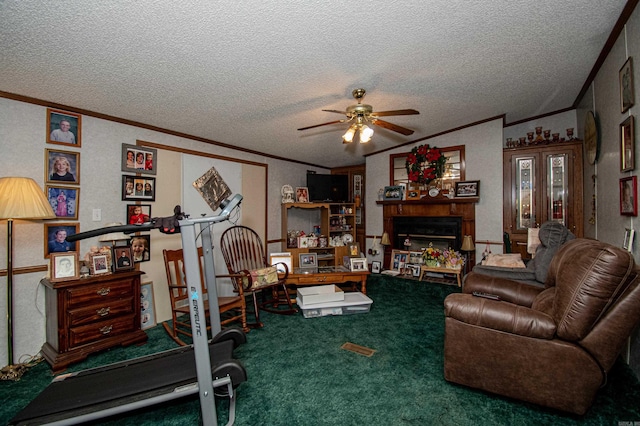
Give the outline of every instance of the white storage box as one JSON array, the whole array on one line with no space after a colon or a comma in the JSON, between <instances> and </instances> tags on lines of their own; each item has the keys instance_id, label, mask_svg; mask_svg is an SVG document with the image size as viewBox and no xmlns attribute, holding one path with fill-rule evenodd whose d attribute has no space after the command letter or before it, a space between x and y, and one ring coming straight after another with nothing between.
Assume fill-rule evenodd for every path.
<instances>
[{"instance_id":1,"label":"white storage box","mask_svg":"<svg viewBox=\"0 0 640 426\"><path fill-rule=\"evenodd\" d=\"M362 313L368 313L373 302L369 297L359 292L349 292L344 294L344 300L315 304L311 305L303 304L298 300L298 304L305 318L310 318L334 315L344 315Z\"/></svg>"},{"instance_id":2,"label":"white storage box","mask_svg":"<svg viewBox=\"0 0 640 426\"><path fill-rule=\"evenodd\" d=\"M297 291L297 297L296 299L298 304L311 305L320 303L340 301L344 301L344 292L338 287L334 285L321 285L323 286L303 287L299 287Z\"/></svg>"}]
</instances>

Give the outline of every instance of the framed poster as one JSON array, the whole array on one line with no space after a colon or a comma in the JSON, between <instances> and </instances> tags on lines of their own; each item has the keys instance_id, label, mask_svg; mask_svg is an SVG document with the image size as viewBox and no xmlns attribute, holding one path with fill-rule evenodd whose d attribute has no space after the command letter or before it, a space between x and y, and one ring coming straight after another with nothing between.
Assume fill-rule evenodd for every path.
<instances>
[{"instance_id":1,"label":"framed poster","mask_svg":"<svg viewBox=\"0 0 640 426\"><path fill-rule=\"evenodd\" d=\"M81 115L65 111L48 108L47 111L47 126L46 130L47 138L46 142L52 144L69 145L77 147L81 147Z\"/></svg>"},{"instance_id":2,"label":"framed poster","mask_svg":"<svg viewBox=\"0 0 640 426\"><path fill-rule=\"evenodd\" d=\"M46 185L45 190L47 198L57 218L73 220L78 220L79 196L80 188Z\"/></svg>"},{"instance_id":3,"label":"framed poster","mask_svg":"<svg viewBox=\"0 0 640 426\"><path fill-rule=\"evenodd\" d=\"M125 172L156 175L157 171L157 151L156 149L127 144L122 144L121 170Z\"/></svg>"},{"instance_id":4,"label":"framed poster","mask_svg":"<svg viewBox=\"0 0 640 426\"><path fill-rule=\"evenodd\" d=\"M46 183L51 183L80 184L80 179L79 173L80 171L80 153L78 152L65 151L49 149L45 149L45 170L46 174L45 179Z\"/></svg>"}]
</instances>

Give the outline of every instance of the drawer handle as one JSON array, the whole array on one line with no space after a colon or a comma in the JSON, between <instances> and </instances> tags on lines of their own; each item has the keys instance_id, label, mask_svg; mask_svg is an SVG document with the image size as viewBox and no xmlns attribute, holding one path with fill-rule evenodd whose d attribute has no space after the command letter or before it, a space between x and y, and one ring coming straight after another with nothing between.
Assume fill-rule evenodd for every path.
<instances>
[{"instance_id":1,"label":"drawer handle","mask_svg":"<svg viewBox=\"0 0 640 426\"><path fill-rule=\"evenodd\" d=\"M109 334L112 330L113 326L111 325L109 326L105 326L100 328L99 331L104 335Z\"/></svg>"},{"instance_id":2,"label":"drawer handle","mask_svg":"<svg viewBox=\"0 0 640 426\"><path fill-rule=\"evenodd\" d=\"M105 307L107 308L103 308L99 309L96 311L97 315L102 316L104 316L109 315L110 311L110 307Z\"/></svg>"},{"instance_id":3,"label":"drawer handle","mask_svg":"<svg viewBox=\"0 0 640 426\"><path fill-rule=\"evenodd\" d=\"M100 288L96 293L101 296L105 296L109 294L110 292L110 288Z\"/></svg>"},{"instance_id":4,"label":"drawer handle","mask_svg":"<svg viewBox=\"0 0 640 426\"><path fill-rule=\"evenodd\" d=\"M320 282L325 282L327 278L326 276L321 277L323 278L318 278L317 281Z\"/></svg>"}]
</instances>

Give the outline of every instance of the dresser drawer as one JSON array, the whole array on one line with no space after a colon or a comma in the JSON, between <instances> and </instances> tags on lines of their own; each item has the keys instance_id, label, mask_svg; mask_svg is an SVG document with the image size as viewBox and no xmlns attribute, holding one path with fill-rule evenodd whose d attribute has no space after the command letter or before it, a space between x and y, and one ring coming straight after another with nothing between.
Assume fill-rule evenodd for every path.
<instances>
[{"instance_id":1,"label":"dresser drawer","mask_svg":"<svg viewBox=\"0 0 640 426\"><path fill-rule=\"evenodd\" d=\"M110 337L125 334L132 331L136 328L136 314L128 314L115 317L102 321L96 322L86 325L69 328L69 344L70 348L89 343Z\"/></svg>"},{"instance_id":2,"label":"dresser drawer","mask_svg":"<svg viewBox=\"0 0 640 426\"><path fill-rule=\"evenodd\" d=\"M116 316L133 313L135 310L134 299L130 297L125 299L109 299L101 300L100 303L91 305L90 306L71 309L67 312L68 318L68 325L72 327L110 319Z\"/></svg>"},{"instance_id":3,"label":"dresser drawer","mask_svg":"<svg viewBox=\"0 0 640 426\"><path fill-rule=\"evenodd\" d=\"M131 299L133 296L133 287L130 280L115 280L113 281L82 286L67 289L68 301L68 308L72 308L89 305L98 304L105 300L114 300L122 298L127 298Z\"/></svg>"}]
</instances>

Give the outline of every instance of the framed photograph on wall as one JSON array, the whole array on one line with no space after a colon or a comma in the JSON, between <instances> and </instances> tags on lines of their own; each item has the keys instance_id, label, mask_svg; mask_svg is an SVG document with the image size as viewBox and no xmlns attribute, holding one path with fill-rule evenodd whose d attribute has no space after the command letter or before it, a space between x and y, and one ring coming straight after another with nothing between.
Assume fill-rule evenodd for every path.
<instances>
[{"instance_id":1,"label":"framed photograph on wall","mask_svg":"<svg viewBox=\"0 0 640 426\"><path fill-rule=\"evenodd\" d=\"M46 185L45 190L47 198L57 218L72 220L78 219L79 197L80 188Z\"/></svg>"},{"instance_id":2,"label":"framed photograph on wall","mask_svg":"<svg viewBox=\"0 0 640 426\"><path fill-rule=\"evenodd\" d=\"M155 313L155 307L153 289L153 283L143 283L141 286L141 329L144 330L148 328L152 327L156 325Z\"/></svg>"},{"instance_id":3,"label":"framed photograph on wall","mask_svg":"<svg viewBox=\"0 0 640 426\"><path fill-rule=\"evenodd\" d=\"M132 252L134 263L144 262L150 260L150 235L135 235L131 237L130 244Z\"/></svg>"},{"instance_id":4,"label":"framed photograph on wall","mask_svg":"<svg viewBox=\"0 0 640 426\"><path fill-rule=\"evenodd\" d=\"M50 282L56 282L77 279L79 278L78 257L78 252L65 252L63 253L52 253L50 256Z\"/></svg>"},{"instance_id":5,"label":"framed photograph on wall","mask_svg":"<svg viewBox=\"0 0 640 426\"><path fill-rule=\"evenodd\" d=\"M133 225L136 224L142 224L150 221L151 213L151 204L127 204L126 206L127 224Z\"/></svg>"},{"instance_id":6,"label":"framed photograph on wall","mask_svg":"<svg viewBox=\"0 0 640 426\"><path fill-rule=\"evenodd\" d=\"M629 251L630 253L632 250L633 242L635 233L635 229L626 228L625 230L625 234L623 244L623 248Z\"/></svg>"},{"instance_id":7,"label":"framed photograph on wall","mask_svg":"<svg viewBox=\"0 0 640 426\"><path fill-rule=\"evenodd\" d=\"M121 170L125 172L156 175L157 171L157 151L156 149L127 144L122 144Z\"/></svg>"},{"instance_id":8,"label":"framed photograph on wall","mask_svg":"<svg viewBox=\"0 0 640 426\"><path fill-rule=\"evenodd\" d=\"M632 58L630 56L619 71L620 98L621 102L621 112L623 113L633 106L635 102L634 90Z\"/></svg>"},{"instance_id":9,"label":"framed photograph on wall","mask_svg":"<svg viewBox=\"0 0 640 426\"><path fill-rule=\"evenodd\" d=\"M134 268L134 264L132 252L132 248L129 246L113 246L112 249L112 256L115 273L116 272L131 270Z\"/></svg>"},{"instance_id":10,"label":"framed photograph on wall","mask_svg":"<svg viewBox=\"0 0 640 426\"><path fill-rule=\"evenodd\" d=\"M621 178L619 182L620 190L620 214L628 216L637 216L637 176L630 176L632 177Z\"/></svg>"},{"instance_id":11,"label":"framed photograph on wall","mask_svg":"<svg viewBox=\"0 0 640 426\"><path fill-rule=\"evenodd\" d=\"M461 181L455 182L455 197L479 197L479 190L480 180L477 181Z\"/></svg>"},{"instance_id":12,"label":"framed photograph on wall","mask_svg":"<svg viewBox=\"0 0 640 426\"><path fill-rule=\"evenodd\" d=\"M46 131L47 137L47 143L53 144L68 145L79 147L81 147L81 115L65 111L48 108L47 111L47 127Z\"/></svg>"},{"instance_id":13,"label":"framed photograph on wall","mask_svg":"<svg viewBox=\"0 0 640 426\"><path fill-rule=\"evenodd\" d=\"M79 173L80 171L80 153L78 152L65 151L49 149L45 149L45 179L46 183L59 183L63 182L67 184L80 184L80 179Z\"/></svg>"},{"instance_id":14,"label":"framed photograph on wall","mask_svg":"<svg viewBox=\"0 0 640 426\"><path fill-rule=\"evenodd\" d=\"M155 201L156 187L156 179L151 177L123 175L122 178L122 201Z\"/></svg>"},{"instance_id":15,"label":"framed photograph on wall","mask_svg":"<svg viewBox=\"0 0 640 426\"><path fill-rule=\"evenodd\" d=\"M631 115L620 124L620 146L621 172L632 171L635 167L635 151L634 128L634 116Z\"/></svg>"},{"instance_id":16,"label":"framed photograph on wall","mask_svg":"<svg viewBox=\"0 0 640 426\"><path fill-rule=\"evenodd\" d=\"M77 242L70 242L66 241L67 236L74 235L79 232L79 223L54 223L52 224L44 223L44 257L48 259L51 253L55 253L77 251Z\"/></svg>"}]
</instances>

